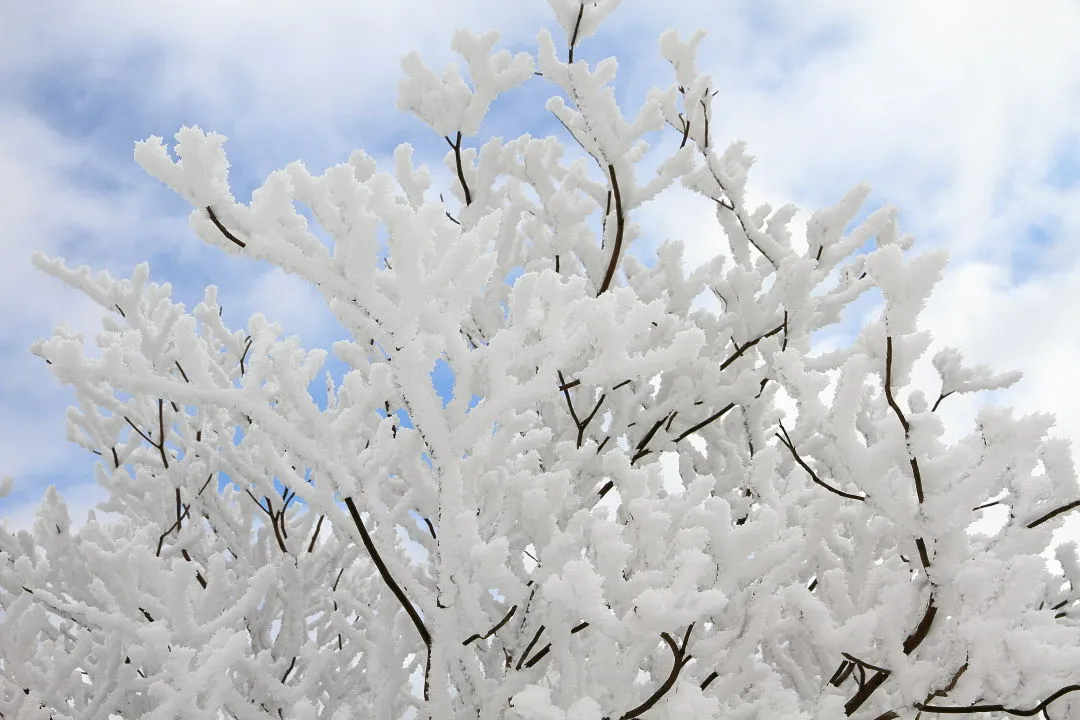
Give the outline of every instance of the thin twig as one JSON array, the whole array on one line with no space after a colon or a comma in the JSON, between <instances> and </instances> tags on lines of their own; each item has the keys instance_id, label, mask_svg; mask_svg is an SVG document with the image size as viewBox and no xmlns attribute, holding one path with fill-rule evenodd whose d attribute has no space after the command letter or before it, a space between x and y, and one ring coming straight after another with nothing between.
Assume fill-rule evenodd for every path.
<instances>
[{"instance_id":1,"label":"thin twig","mask_svg":"<svg viewBox=\"0 0 1080 720\"><path fill-rule=\"evenodd\" d=\"M221 233L228 239L237 245L241 248L246 248L246 243L240 240L227 229L218 219L211 206L207 205L205 209L210 219Z\"/></svg>"}]
</instances>

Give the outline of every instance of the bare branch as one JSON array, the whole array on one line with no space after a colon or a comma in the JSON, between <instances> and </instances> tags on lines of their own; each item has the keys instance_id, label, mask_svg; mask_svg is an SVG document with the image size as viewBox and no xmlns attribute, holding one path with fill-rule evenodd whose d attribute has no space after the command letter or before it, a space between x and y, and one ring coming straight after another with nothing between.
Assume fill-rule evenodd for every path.
<instances>
[{"instance_id":1,"label":"bare branch","mask_svg":"<svg viewBox=\"0 0 1080 720\"><path fill-rule=\"evenodd\" d=\"M1024 709L1016 708L1008 708L1002 704L990 704L959 707L939 706L922 703L916 703L915 708L922 712L949 714L988 713L996 712L1023 717L1030 717L1044 712L1048 706L1064 695L1080 691L1080 683L1063 687L1053 693L1033 708Z\"/></svg>"},{"instance_id":2,"label":"bare branch","mask_svg":"<svg viewBox=\"0 0 1080 720\"><path fill-rule=\"evenodd\" d=\"M598 296L603 294L609 288L614 277L622 249L622 245L625 228L625 219L620 191L614 165L609 163L607 168L614 197L616 228L615 240L608 266L602 283L598 292Z\"/></svg>"},{"instance_id":3,"label":"bare branch","mask_svg":"<svg viewBox=\"0 0 1080 720\"><path fill-rule=\"evenodd\" d=\"M888 403L896 415L904 430L906 444L910 449L910 424L894 397L892 389L893 340L891 336L886 336L886 367L884 385L884 392ZM924 501L924 494L920 469L916 458L909 453L909 462L912 470L918 501L921 505Z\"/></svg>"},{"instance_id":4,"label":"bare branch","mask_svg":"<svg viewBox=\"0 0 1080 720\"><path fill-rule=\"evenodd\" d=\"M677 645L669 633L662 632L661 637L671 650L673 657L673 664L668 676L663 682L646 700L636 707L628 711L621 716L620 720L631 720L640 716L658 703L673 687L682 669L691 658L686 652L688 641L695 623L690 623L683 637L681 645Z\"/></svg>"},{"instance_id":5,"label":"bare branch","mask_svg":"<svg viewBox=\"0 0 1080 720\"><path fill-rule=\"evenodd\" d=\"M865 501L866 497L845 492L824 482L810 466L804 461L795 448L788 433L780 421L780 428L783 433L783 437L778 433L774 433L775 437L789 450L797 464L808 473L813 482L835 494L845 498L861 501Z\"/></svg>"},{"instance_id":6,"label":"bare branch","mask_svg":"<svg viewBox=\"0 0 1080 720\"><path fill-rule=\"evenodd\" d=\"M1043 515L1025 526L1030 529L1034 528L1064 513L1080 507L1080 500L1077 500L1057 508Z\"/></svg>"},{"instance_id":7,"label":"bare branch","mask_svg":"<svg viewBox=\"0 0 1080 720\"><path fill-rule=\"evenodd\" d=\"M472 196L464 175L463 164L461 155L462 139L462 133L459 131L456 135L455 141L451 141L449 137L443 137L454 151L457 174L460 183L462 187L466 206L471 205L472 201ZM454 221L458 224L461 222ZM451 216L450 220L454 220Z\"/></svg>"},{"instance_id":8,"label":"bare branch","mask_svg":"<svg viewBox=\"0 0 1080 720\"><path fill-rule=\"evenodd\" d=\"M787 322L785 312L785 321L771 330L757 337L743 345L740 349L736 344L737 352L728 358L721 364L720 369L722 372L740 357L748 350L756 345L763 340L776 334L784 330Z\"/></svg>"},{"instance_id":9,"label":"bare branch","mask_svg":"<svg viewBox=\"0 0 1080 720\"><path fill-rule=\"evenodd\" d=\"M221 233L228 239L237 245L241 248L246 248L246 243L240 240L227 229L218 219L211 206L206 206L205 209L210 219Z\"/></svg>"},{"instance_id":10,"label":"bare branch","mask_svg":"<svg viewBox=\"0 0 1080 720\"><path fill-rule=\"evenodd\" d=\"M483 635L478 634L474 634L462 642L463 647L468 645L476 640L486 639L495 633L505 625L509 621L516 611L518 607L515 603L500 621Z\"/></svg>"},{"instance_id":11,"label":"bare branch","mask_svg":"<svg viewBox=\"0 0 1080 720\"><path fill-rule=\"evenodd\" d=\"M572 34L569 42L568 57L568 64L573 64L574 60L574 52L583 15L585 6L585 2L583 2L579 5L579 9Z\"/></svg>"},{"instance_id":12,"label":"bare branch","mask_svg":"<svg viewBox=\"0 0 1080 720\"><path fill-rule=\"evenodd\" d=\"M432 640L430 633L415 608L388 569L374 544L363 523L352 497L346 497L344 501L365 547L384 581L400 603L414 625L430 654Z\"/></svg>"}]
</instances>

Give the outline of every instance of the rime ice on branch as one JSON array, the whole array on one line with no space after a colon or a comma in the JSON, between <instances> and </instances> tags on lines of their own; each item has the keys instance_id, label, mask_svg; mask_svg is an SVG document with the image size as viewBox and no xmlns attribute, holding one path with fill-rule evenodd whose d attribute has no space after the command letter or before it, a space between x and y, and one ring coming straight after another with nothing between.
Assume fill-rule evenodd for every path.
<instances>
[{"instance_id":1,"label":"rime ice on branch","mask_svg":"<svg viewBox=\"0 0 1080 720\"><path fill-rule=\"evenodd\" d=\"M1080 504L1069 445L1046 437L1052 419L984 409L971 435L947 445L937 409L954 394L1008 386L1020 376L967 367L954 349L936 353L941 388L911 388L911 369L932 343L917 318L946 262L943 253L913 254L891 208L878 209L846 232L869 193L860 187L808 221L805 248L788 231L795 208L750 205L745 190L751 159L738 142L723 149L713 131L725 88L695 66L701 37L663 33L659 49L675 70L675 85L651 92L631 119L614 102L615 59L589 64L579 51L617 1L550 0L565 38L539 32L537 56L496 51L498 34L456 33L452 45L469 70L437 73L413 53L404 58L399 104L446 139L449 182L439 193L409 144L399 145L389 174L362 151L317 176L296 162L272 174L246 204L232 197L222 136L184 127L176 136L175 161L159 137L137 144L136 161L192 204L192 229L211 246L276 266L313 284L350 337L331 348L346 370L339 382L324 368L327 350L307 350L260 314L243 329L226 328L214 287L190 313L141 264L127 281L38 256L38 267L86 293L107 311L96 357L85 354L82 338L63 330L33 348L78 399L68 416L69 437L99 457L94 472L120 522L72 529L62 499L50 491L32 531L0 535L0 708L5 718L169 717L396 718L570 719L899 718L954 713L990 716L1080 713L1079 568L1074 544L1057 548L1063 575L1051 574L1040 555L1065 516ZM682 242L662 244L651 268L629 253L641 239L634 213L677 181L711 205L728 243L709 263L685 273ZM479 139L482 120L500 94L526 82L548 84L557 136ZM841 349L818 354L810 339L873 287L885 298L883 312ZM992 505L1008 509L1005 525L989 538L964 531ZM454 372L453 396L444 403L429 374L440 360ZM650 177L640 178L647 140L671 152ZM332 243L318 239L293 204L305 204ZM322 377L328 400L317 403L308 388ZM677 477L662 476L661 457L676 459ZM795 401L795 413L780 410L781 394Z\"/></svg>"}]
</instances>

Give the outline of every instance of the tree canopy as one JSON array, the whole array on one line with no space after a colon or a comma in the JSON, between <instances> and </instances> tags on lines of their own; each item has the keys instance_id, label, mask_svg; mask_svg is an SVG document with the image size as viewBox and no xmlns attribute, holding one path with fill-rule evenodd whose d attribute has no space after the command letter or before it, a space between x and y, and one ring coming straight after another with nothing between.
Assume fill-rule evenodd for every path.
<instances>
[{"instance_id":1,"label":"tree canopy","mask_svg":"<svg viewBox=\"0 0 1080 720\"><path fill-rule=\"evenodd\" d=\"M445 138L452 184L438 189L408 143L397 146L389 172L362 150L316 176L298 161L272 173L246 204L231 194L223 136L185 126L171 149L157 136L136 144L135 161L192 204L191 228L209 245L278 267L314 285L349 337L327 349L306 349L260 313L240 329L226 328L214 286L190 312L141 265L125 280L39 255L35 265L88 295L106 311L94 354L64 328L33 348L77 398L68 415L69 437L98 456L93 471L119 521L90 520L75 530L59 493L50 490L31 530L0 534L0 712L4 718L463 718L536 720L930 718L938 715L1071 717L1080 712L1080 565L1073 542L1057 547L1058 575L1039 556L1080 496L1069 443L1047 436L1053 417L983 408L971 433L949 443L937 409L954 395L1007 387L1021 376L967 365L953 348L931 355L941 386L912 388L911 370L932 346L918 316L947 262L943 251L916 253L889 206L861 214L869 190L860 186L808 219L804 242L789 231L796 208L747 204L747 150L713 137L715 83L694 61L703 34L659 36L676 82L651 91L633 116L623 114L612 91L616 59L591 64L574 56L618 1L549 0L564 37L540 31L535 54L496 50L499 34L455 33L452 46L468 69L431 70L415 52L404 57L398 104ZM697 269L683 267L684 240L661 244L648 264L628 252L644 240L634 212L677 183L711 203L728 244ZM547 83L561 136L475 139L498 95L528 82ZM812 341L859 298L878 291L883 309L840 347L823 351ZM649 137L673 148L652 174L641 178ZM967 529L995 505L1008 519L989 536ZM430 375L439 362L452 371L452 389L438 388ZM348 368L339 379L324 369L330 352ZM321 230L317 235L296 204L306 205Z\"/></svg>"}]
</instances>

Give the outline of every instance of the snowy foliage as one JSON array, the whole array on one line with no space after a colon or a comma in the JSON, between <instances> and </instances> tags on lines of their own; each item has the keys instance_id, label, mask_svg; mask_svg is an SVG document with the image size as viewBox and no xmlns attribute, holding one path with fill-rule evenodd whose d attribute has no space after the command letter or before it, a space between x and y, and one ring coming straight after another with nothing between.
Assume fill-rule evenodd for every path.
<instances>
[{"instance_id":1,"label":"snowy foliage","mask_svg":"<svg viewBox=\"0 0 1080 720\"><path fill-rule=\"evenodd\" d=\"M1008 386L1019 376L963 366L959 352L944 349L932 360L942 379L933 407L910 385L913 366L931 345L917 318L946 262L943 253L914 254L889 207L854 222L869 191L861 187L808 220L805 248L788 231L794 208L748 207L744 192L752 160L738 143L723 150L710 134L715 85L694 63L700 34L685 42L669 30L659 44L678 82L650 93L634 117L623 117L611 87L617 62L573 60L573 50L619 2L550 1L565 38L539 33L537 56L496 51L497 34L453 36L468 71L436 72L409 54L398 101L447 140L450 184L440 196L409 145L398 146L390 174L362 151L317 176L297 162L272 174L246 205L232 196L222 136L184 127L171 150L156 136L136 146L136 161L192 204L191 226L210 246L270 263L314 285L352 339L331 348L347 369L339 383L324 367L328 351L306 349L260 314L240 330L225 327L214 287L190 313L142 265L125 281L38 255L36 266L84 292L108 312L94 354L63 328L33 349L77 398L68 416L70 438L101 457L93 470L120 522L90 521L75 531L60 495L50 489L31 531L0 533L0 709L3 718L399 718L543 720L908 718L961 711L987 717L1046 709L1054 718L1080 717L1080 565L1073 545L1058 548L1059 576L1039 557L1079 492L1068 444L1047 437L1053 419L984 409L973 433L949 445L936 409L949 395ZM664 243L650 268L628 253L641 234L632 213L676 182L704 197L730 244L687 274L681 243ZM497 95L528 80L557 89L547 107L563 125L561 137L471 140ZM884 299L883 312L841 349L814 354L810 339L874 287ZM675 148L651 177L640 179L648 134ZM1007 522L991 536L966 531L994 504L1007 509ZM454 372L453 398L444 403L430 376L440 360ZM317 238L293 203L306 205L332 243ZM677 477L664 477L660 457L677 457Z\"/></svg>"}]
</instances>

